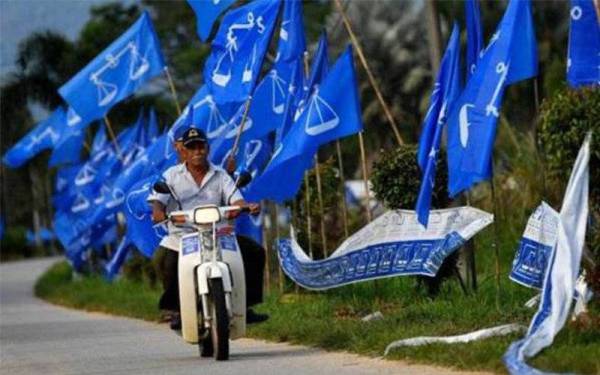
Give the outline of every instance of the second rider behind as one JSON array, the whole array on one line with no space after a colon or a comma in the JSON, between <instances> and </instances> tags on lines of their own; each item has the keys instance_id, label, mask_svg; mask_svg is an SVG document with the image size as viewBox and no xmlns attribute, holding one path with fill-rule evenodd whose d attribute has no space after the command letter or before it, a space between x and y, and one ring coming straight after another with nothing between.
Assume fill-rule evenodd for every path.
<instances>
[{"instance_id":1,"label":"second rider behind","mask_svg":"<svg viewBox=\"0 0 600 375\"><path fill-rule=\"evenodd\" d=\"M215 166L208 161L209 147L204 131L194 128L188 128L182 137L184 161L166 170L163 174L164 181L170 186L181 205L181 210L189 210L200 205L213 204L218 206L229 205L248 206L252 215L260 211L259 205L254 203L246 203L231 177L222 169ZM254 312L250 307L262 301L262 291L265 256L264 250L252 240L242 236L238 236L238 243L241 251L245 269L247 305L248 309L246 317L248 323L254 323L266 320L268 316ZM161 300L161 306L164 301L169 301L168 309L179 312L179 296L177 262L178 252L168 251L166 256L175 258L168 262L164 262L172 269L166 270L165 290ZM148 201L152 203L153 221L158 222L164 221L167 217L166 210L167 206L172 207L174 200L171 195L154 192L149 196ZM169 239L177 244L169 248L178 248L178 241L186 230L168 222ZM175 329L180 329L179 315L177 312L170 326ZM229 214L229 219L234 219L239 214L233 210Z\"/></svg>"}]
</instances>

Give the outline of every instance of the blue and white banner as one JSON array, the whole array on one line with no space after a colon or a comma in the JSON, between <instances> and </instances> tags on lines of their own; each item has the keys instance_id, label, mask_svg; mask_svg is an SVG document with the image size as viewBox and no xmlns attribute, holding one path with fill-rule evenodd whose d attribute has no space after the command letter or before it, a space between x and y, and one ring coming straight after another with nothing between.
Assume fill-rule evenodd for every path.
<instances>
[{"instance_id":1,"label":"blue and white banner","mask_svg":"<svg viewBox=\"0 0 600 375\"><path fill-rule=\"evenodd\" d=\"M89 121L99 118L106 114L112 106L133 93L145 82L163 71L165 65L159 42L148 13L144 12L140 18L124 33L68 82L59 89L59 93L74 109L80 117Z\"/></svg>"},{"instance_id":2,"label":"blue and white banner","mask_svg":"<svg viewBox=\"0 0 600 375\"><path fill-rule=\"evenodd\" d=\"M559 217L557 239L546 269L546 273L543 284L541 300L538 309L531 322L527 334L523 339L513 342L505 354L503 360L510 374L543 374L543 372L531 367L525 362L526 358L533 357L545 348L551 345L556 335L564 325L571 309L577 279L579 275L582 251L584 244L589 208L588 203L589 181L589 168L591 132L585 139L575 162L564 197Z\"/></svg>"},{"instance_id":3,"label":"blue and white banner","mask_svg":"<svg viewBox=\"0 0 600 375\"><path fill-rule=\"evenodd\" d=\"M570 26L567 65L567 81L571 87L577 87L587 85L600 85L600 22L594 6L593 0L571 0L570 17Z\"/></svg>"},{"instance_id":4,"label":"blue and white banner","mask_svg":"<svg viewBox=\"0 0 600 375\"><path fill-rule=\"evenodd\" d=\"M510 275L510 279L518 283L527 287L541 289L542 287L549 258L550 258L557 239L559 219L559 214L551 207L546 202L542 202L530 217L513 262L512 270Z\"/></svg>"},{"instance_id":5,"label":"blue and white banner","mask_svg":"<svg viewBox=\"0 0 600 375\"><path fill-rule=\"evenodd\" d=\"M276 20L280 4L280 0L255 0L226 14L212 43L212 51L205 63L203 76L206 84L217 103L245 101L252 92L261 68L264 55L267 51Z\"/></svg>"},{"instance_id":6,"label":"blue and white banner","mask_svg":"<svg viewBox=\"0 0 600 375\"><path fill-rule=\"evenodd\" d=\"M337 250L327 259L315 261L311 260L293 239L280 240L277 248L281 265L286 274L299 285L307 289L322 290L368 280L405 275L414 275L435 276L445 258L481 230L493 222L493 215L471 207L455 208L431 211L428 228L423 228L418 221L415 211L403 210L389 211L378 218L345 240Z\"/></svg>"}]
</instances>

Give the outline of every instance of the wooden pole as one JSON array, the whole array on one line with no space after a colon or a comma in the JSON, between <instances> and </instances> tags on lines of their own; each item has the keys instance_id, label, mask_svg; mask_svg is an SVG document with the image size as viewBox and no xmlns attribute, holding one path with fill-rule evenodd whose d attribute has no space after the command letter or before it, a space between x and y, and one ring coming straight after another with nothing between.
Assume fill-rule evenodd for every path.
<instances>
[{"instance_id":1,"label":"wooden pole","mask_svg":"<svg viewBox=\"0 0 600 375\"><path fill-rule=\"evenodd\" d=\"M327 243L327 239L325 229L324 205L323 198L321 178L320 171L320 165L318 159L318 152L314 155L315 165L315 171L317 186L318 199L320 214L320 228L322 244L323 254L324 259L328 256Z\"/></svg>"},{"instance_id":2,"label":"wooden pole","mask_svg":"<svg viewBox=\"0 0 600 375\"><path fill-rule=\"evenodd\" d=\"M386 116L391 126L397 141L400 145L405 144L401 136L396 123L387 104L384 99L377 83L373 75L365 57L361 47L353 31L348 18L339 0L334 0L337 8L341 15L347 31L356 50L360 60L367 74L369 80L383 109Z\"/></svg>"},{"instance_id":3,"label":"wooden pole","mask_svg":"<svg viewBox=\"0 0 600 375\"><path fill-rule=\"evenodd\" d=\"M105 114L104 118L108 131L117 152L117 155L120 160L123 161L122 153L117 140L114 132L110 122L107 116Z\"/></svg>"},{"instance_id":4,"label":"wooden pole","mask_svg":"<svg viewBox=\"0 0 600 375\"><path fill-rule=\"evenodd\" d=\"M265 250L265 271L264 269L265 277L265 289L270 292L270 258L269 243L268 243L266 227L265 223L266 219L266 215L262 215L262 222L263 220L262 230L263 246ZM260 205L264 207L264 202Z\"/></svg>"},{"instance_id":5,"label":"wooden pole","mask_svg":"<svg viewBox=\"0 0 600 375\"><path fill-rule=\"evenodd\" d=\"M363 179L365 188L366 204L365 208L366 212L367 220L369 223L372 221L372 217L370 209L370 197L368 179L366 160L366 155L363 135L362 131L358 133L361 158L361 163L363 175Z\"/></svg>"},{"instance_id":6,"label":"wooden pole","mask_svg":"<svg viewBox=\"0 0 600 375\"><path fill-rule=\"evenodd\" d=\"M237 153L241 136L243 132L246 120L248 115L250 104L252 100L252 96L249 96L247 100L246 100L244 112L241 120L240 125L238 128L238 130L230 155L230 159L234 159Z\"/></svg>"},{"instance_id":7,"label":"wooden pole","mask_svg":"<svg viewBox=\"0 0 600 375\"><path fill-rule=\"evenodd\" d=\"M314 259L312 244L312 234L311 229L312 225L311 210L311 205L310 198L311 200L309 181L309 176L307 171L304 175L305 185L305 200L307 223L307 234L308 248L310 259Z\"/></svg>"},{"instance_id":8,"label":"wooden pole","mask_svg":"<svg viewBox=\"0 0 600 375\"><path fill-rule=\"evenodd\" d=\"M493 239L492 246L494 250L495 264L495 278L496 296L495 301L497 310L500 311L500 262L499 258L498 237L498 214L493 173L490 182L492 199L493 203L494 225L494 235Z\"/></svg>"},{"instance_id":9,"label":"wooden pole","mask_svg":"<svg viewBox=\"0 0 600 375\"><path fill-rule=\"evenodd\" d=\"M338 166L340 175L341 201L342 201L342 214L344 230L345 238L349 238L347 206L345 195L345 180L343 163L341 149L341 144L339 140L336 140L336 149L338 162Z\"/></svg>"},{"instance_id":10,"label":"wooden pole","mask_svg":"<svg viewBox=\"0 0 600 375\"><path fill-rule=\"evenodd\" d=\"M274 223L276 241L276 245L278 244L280 237L279 227L278 222L279 212L277 203L275 203L274 206L274 214L275 218ZM282 295L284 292L284 276L282 271L281 264L278 263L278 273L279 291Z\"/></svg>"},{"instance_id":11,"label":"wooden pole","mask_svg":"<svg viewBox=\"0 0 600 375\"><path fill-rule=\"evenodd\" d=\"M180 105L178 101L178 97L176 91L174 83L170 74L170 72L167 66L165 66L164 70L167 78L170 89L176 108L178 115L181 115L181 109Z\"/></svg>"}]
</instances>

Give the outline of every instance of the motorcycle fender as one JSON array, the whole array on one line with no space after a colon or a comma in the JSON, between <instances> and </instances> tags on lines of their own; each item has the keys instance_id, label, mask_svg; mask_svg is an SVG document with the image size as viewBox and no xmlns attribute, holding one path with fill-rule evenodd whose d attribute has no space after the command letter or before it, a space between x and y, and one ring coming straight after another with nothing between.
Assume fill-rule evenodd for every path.
<instances>
[{"instance_id":1,"label":"motorcycle fender","mask_svg":"<svg viewBox=\"0 0 600 375\"><path fill-rule=\"evenodd\" d=\"M232 286L229 268L226 263L220 262L215 263L206 263L202 264L197 268L197 272L198 290L199 294L209 294L209 289L208 280L220 278L223 283L223 287L225 292L232 292Z\"/></svg>"}]
</instances>

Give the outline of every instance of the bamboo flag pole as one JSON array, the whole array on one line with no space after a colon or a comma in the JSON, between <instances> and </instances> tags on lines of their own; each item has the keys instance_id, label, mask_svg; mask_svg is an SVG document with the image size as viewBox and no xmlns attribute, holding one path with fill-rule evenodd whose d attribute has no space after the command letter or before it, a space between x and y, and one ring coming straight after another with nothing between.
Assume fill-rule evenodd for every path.
<instances>
[{"instance_id":1,"label":"bamboo flag pole","mask_svg":"<svg viewBox=\"0 0 600 375\"><path fill-rule=\"evenodd\" d=\"M279 225L279 219L278 221L279 215L278 204L274 202L274 224L276 241L275 243L277 247L280 238ZM284 289L284 277L282 269L280 264L279 263L278 270L278 274L279 290L283 295Z\"/></svg>"},{"instance_id":2,"label":"bamboo flag pole","mask_svg":"<svg viewBox=\"0 0 600 375\"><path fill-rule=\"evenodd\" d=\"M372 217L370 209L370 197L368 179L367 169L366 162L366 155L363 135L362 131L358 133L361 158L361 163L363 175L363 179L365 188L366 204L365 208L366 212L367 219L369 223L372 221Z\"/></svg>"},{"instance_id":3,"label":"bamboo flag pole","mask_svg":"<svg viewBox=\"0 0 600 375\"><path fill-rule=\"evenodd\" d=\"M108 131L117 152L117 155L122 162L123 160L122 153L117 140L114 132L110 122L107 116L105 114L104 118Z\"/></svg>"},{"instance_id":4,"label":"bamboo flag pole","mask_svg":"<svg viewBox=\"0 0 600 375\"><path fill-rule=\"evenodd\" d=\"M307 226L307 236L309 255L311 259L314 259L312 244L312 233L311 229L312 225L310 198L311 197L310 193L309 184L309 176L307 171L304 175L305 187L305 204L306 208Z\"/></svg>"},{"instance_id":5,"label":"bamboo flag pole","mask_svg":"<svg viewBox=\"0 0 600 375\"><path fill-rule=\"evenodd\" d=\"M396 123L387 104L384 99L377 83L373 75L365 57L361 47L353 31L348 18L339 0L334 0L334 1L349 35L361 62L367 74L369 80L383 109L386 116L391 126L397 141L402 146L404 142L400 134Z\"/></svg>"},{"instance_id":6,"label":"bamboo flag pole","mask_svg":"<svg viewBox=\"0 0 600 375\"><path fill-rule=\"evenodd\" d=\"M265 280L265 289L270 292L270 258L269 244L268 242L265 222L267 219L267 215L262 214L262 223L261 227L263 243L262 244L265 251L265 267L264 271L265 275L264 282ZM264 202L260 205L264 207Z\"/></svg>"},{"instance_id":7,"label":"bamboo flag pole","mask_svg":"<svg viewBox=\"0 0 600 375\"><path fill-rule=\"evenodd\" d=\"M340 141L336 139L336 149L338 162L338 166L340 175L341 197L342 205L342 213L343 223L345 238L349 237L347 208L345 192L345 179L343 163L342 159L341 146Z\"/></svg>"},{"instance_id":8,"label":"bamboo flag pole","mask_svg":"<svg viewBox=\"0 0 600 375\"><path fill-rule=\"evenodd\" d=\"M179 115L181 115L181 109L180 105L178 101L178 97L175 88L174 83L170 74L170 72L167 66L165 66L164 70L167 78L170 89L178 114Z\"/></svg>"},{"instance_id":9,"label":"bamboo flag pole","mask_svg":"<svg viewBox=\"0 0 600 375\"><path fill-rule=\"evenodd\" d=\"M319 205L320 215L320 228L322 244L323 254L324 258L328 257L327 243L327 239L325 229L324 206L323 198L321 177L320 172L320 168L318 158L318 152L314 155L315 165L315 170L317 186L318 201Z\"/></svg>"},{"instance_id":10,"label":"bamboo flag pole","mask_svg":"<svg viewBox=\"0 0 600 375\"><path fill-rule=\"evenodd\" d=\"M494 177L493 172L490 182L493 207L494 221L493 225L494 229L494 238L492 244L494 250L495 266L495 281L496 295L495 302L497 311L500 311L500 262L499 258L498 237L498 214L496 198L495 190Z\"/></svg>"},{"instance_id":11,"label":"bamboo flag pole","mask_svg":"<svg viewBox=\"0 0 600 375\"><path fill-rule=\"evenodd\" d=\"M248 96L247 100L246 100L244 112L240 123L232 149L231 148L230 158L235 158L239 145L240 139L244 129L245 124L248 114L250 106L252 100L252 96Z\"/></svg>"}]
</instances>

